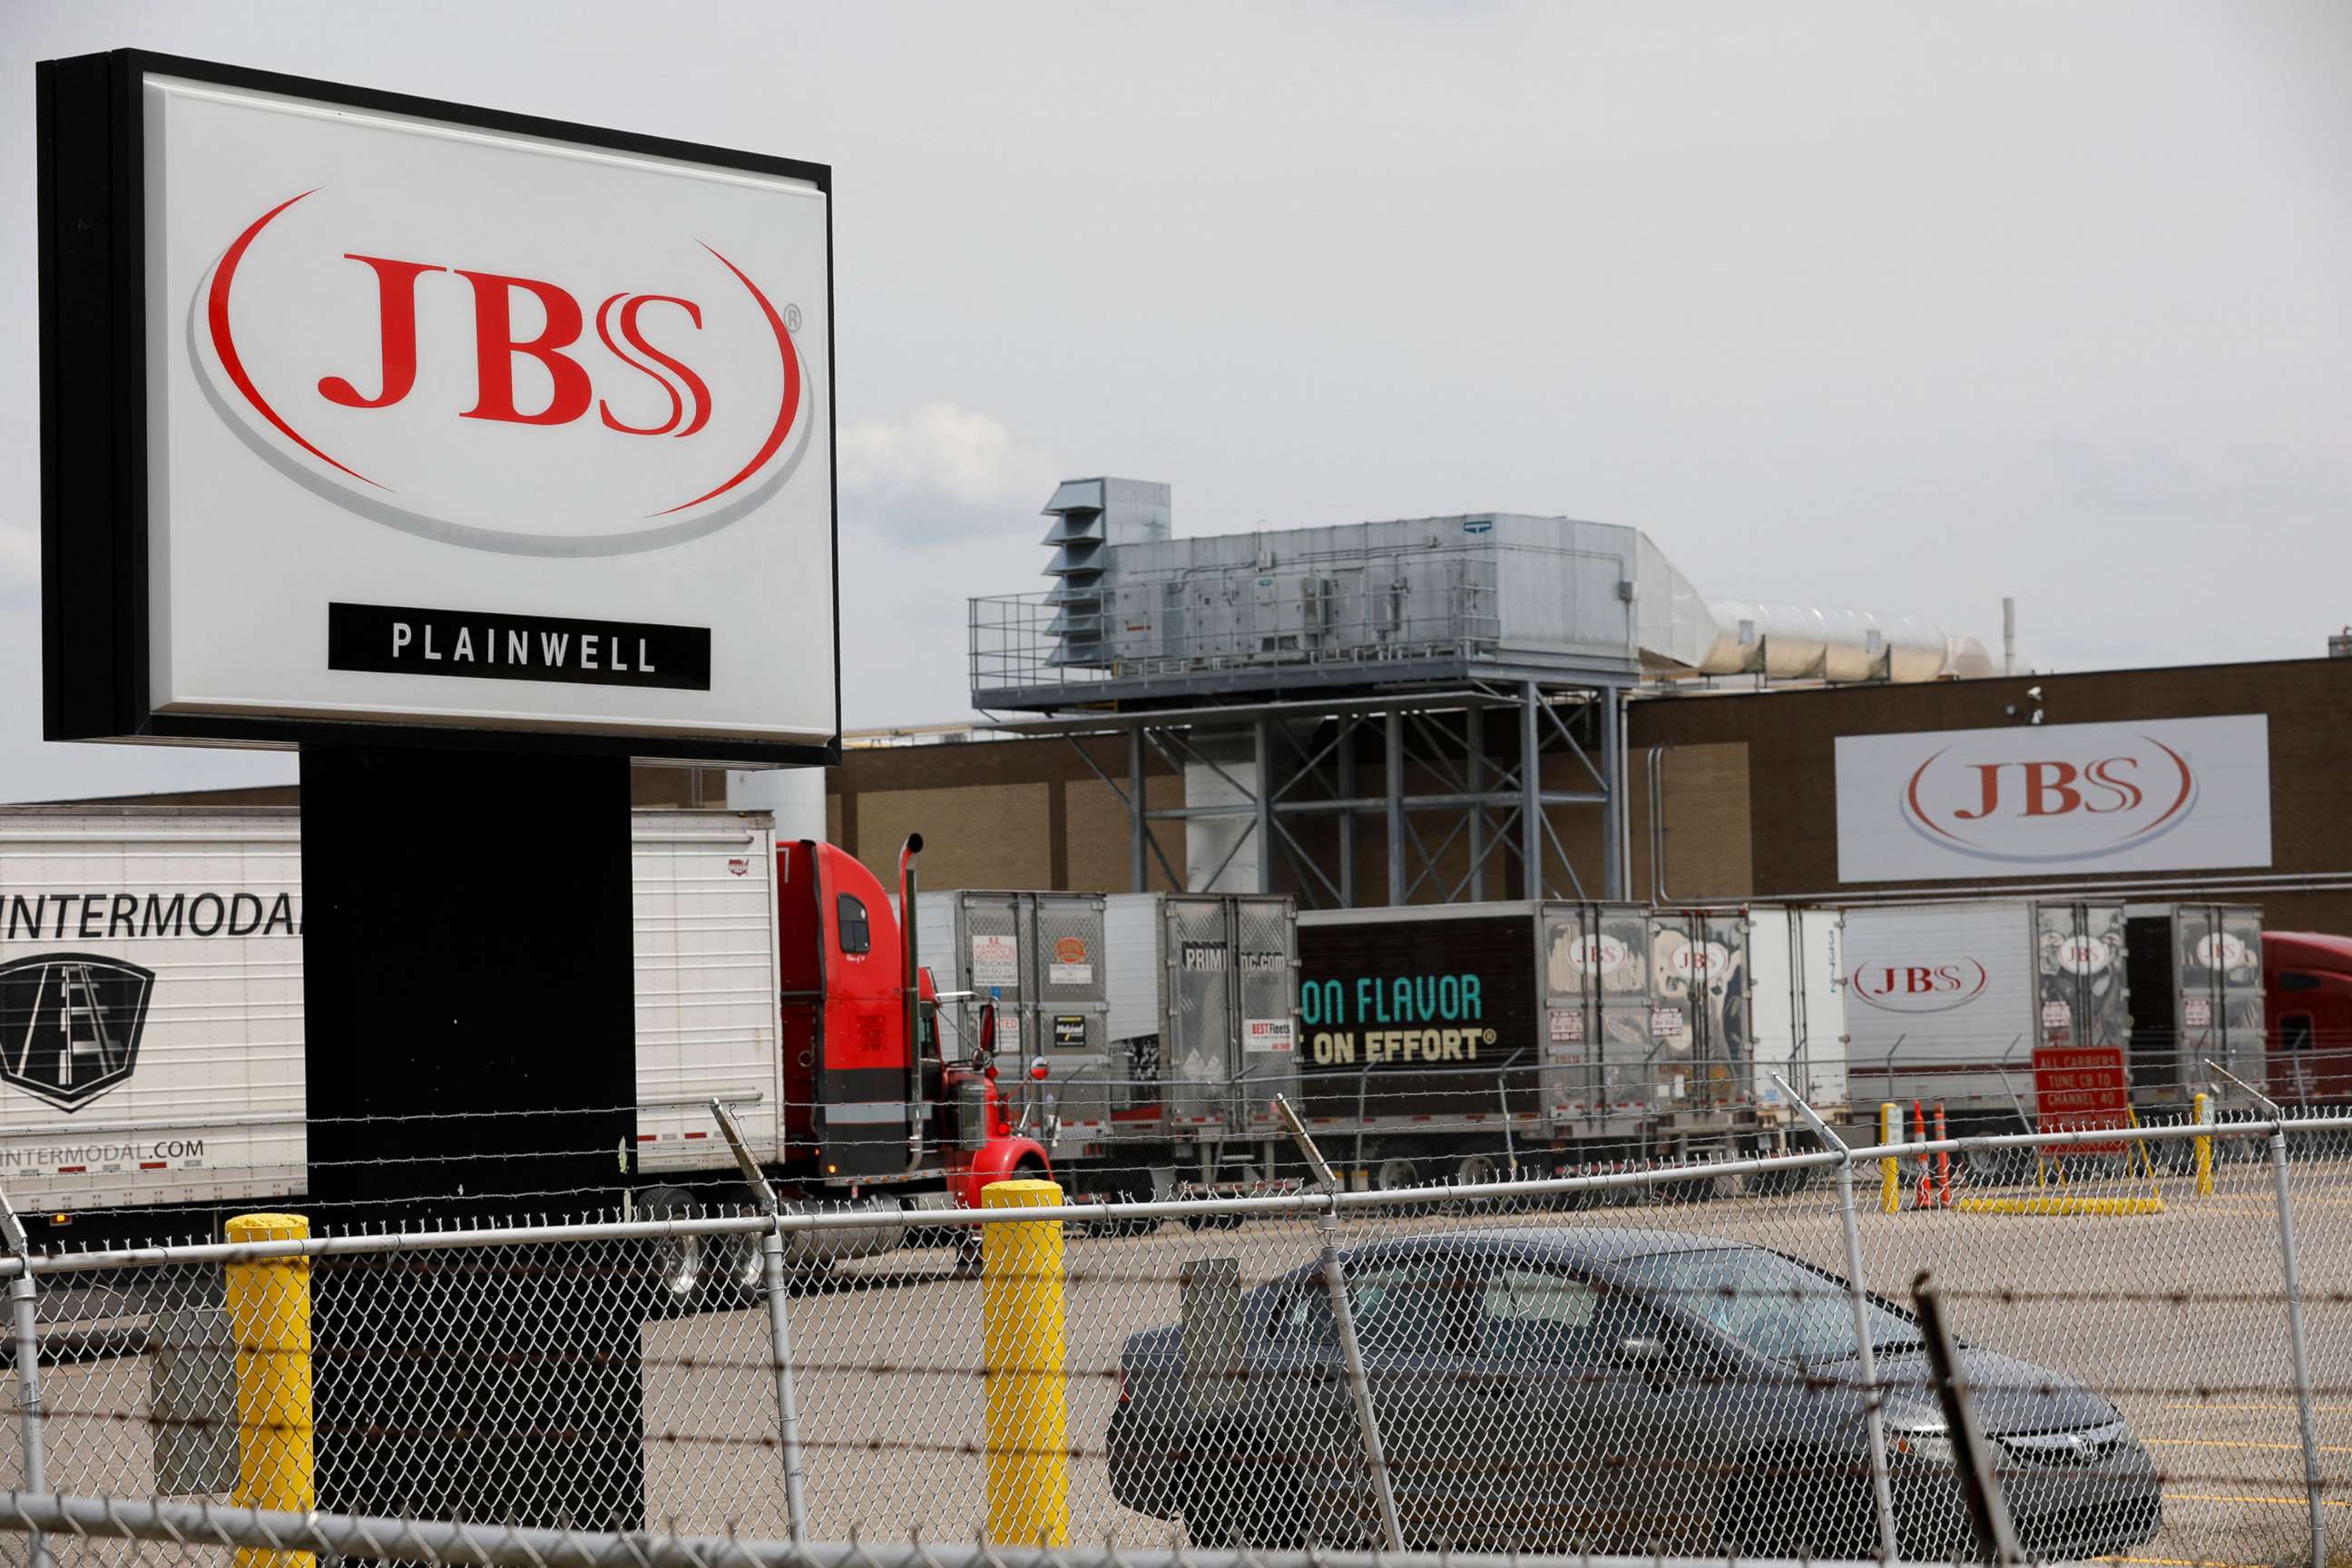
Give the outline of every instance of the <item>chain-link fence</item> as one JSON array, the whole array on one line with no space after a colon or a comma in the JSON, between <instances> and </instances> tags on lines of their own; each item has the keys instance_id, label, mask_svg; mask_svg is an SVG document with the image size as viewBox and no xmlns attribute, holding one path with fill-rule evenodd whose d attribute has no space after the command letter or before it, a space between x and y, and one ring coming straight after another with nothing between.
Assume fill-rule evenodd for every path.
<instances>
[{"instance_id":1,"label":"chain-link fence","mask_svg":"<svg viewBox=\"0 0 2352 1568\"><path fill-rule=\"evenodd\" d=\"M1225 1548L1947 1559L1978 1552L1915 1305L1915 1283L1931 1276L2024 1551L2144 1563L2310 1563L2321 1535L2352 1551L2352 1118L1949 1141L1515 1183L1056 1208L913 1213L879 1234L873 1209L257 1240L0 1261L19 1321L0 1488L78 1500L79 1515L0 1500L0 1561L27 1561L37 1538L56 1563L219 1563L260 1542L185 1529L174 1507L253 1507L510 1533L520 1561L706 1562L692 1541L1079 1543L1141 1566L1166 1551ZM425 1560L424 1544L281 1540L286 1550ZM687 1556L599 1556L623 1531L688 1541ZM991 1203L1051 1197L1003 1184Z\"/></svg>"}]
</instances>

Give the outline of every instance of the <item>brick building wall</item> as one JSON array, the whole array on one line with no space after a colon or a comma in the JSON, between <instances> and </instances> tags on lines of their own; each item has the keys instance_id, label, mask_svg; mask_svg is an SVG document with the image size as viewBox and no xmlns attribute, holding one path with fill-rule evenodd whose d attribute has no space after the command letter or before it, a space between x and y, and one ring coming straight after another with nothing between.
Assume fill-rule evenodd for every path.
<instances>
[{"instance_id":1,"label":"brick building wall","mask_svg":"<svg viewBox=\"0 0 2352 1568\"><path fill-rule=\"evenodd\" d=\"M2352 660L2319 659L1964 681L1654 700L1634 705L1632 730L1634 747L1670 746L1670 760L1699 745L1737 744L1747 748L1752 895L1763 899L1838 892L1834 746L1837 736L1995 727L2023 723L2036 705L2027 690L2039 687L2045 724L2263 714L2269 719L2273 863L2261 875L2352 871ZM2172 896L2259 903L2271 928L2352 931L2352 890L2278 889L2200 894L2185 886L2130 894L2152 900ZM1686 828L1681 806L1668 802L1670 887L1681 894L1686 835L1710 831L1704 822ZM1938 880L1934 887L1961 897L1977 886L2046 880L2008 875L1978 880Z\"/></svg>"}]
</instances>

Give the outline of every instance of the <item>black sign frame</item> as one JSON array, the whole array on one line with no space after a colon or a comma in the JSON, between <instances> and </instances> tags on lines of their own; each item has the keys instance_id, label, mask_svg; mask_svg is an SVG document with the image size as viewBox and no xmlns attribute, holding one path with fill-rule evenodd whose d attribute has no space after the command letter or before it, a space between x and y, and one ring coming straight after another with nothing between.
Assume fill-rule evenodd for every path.
<instances>
[{"instance_id":1,"label":"black sign frame","mask_svg":"<svg viewBox=\"0 0 2352 1568\"><path fill-rule=\"evenodd\" d=\"M808 182L826 196L826 405L835 409L832 168L822 164L134 49L37 63L43 707L45 740L212 743L273 748L338 743L618 756L689 763L838 766L842 754L838 480L828 498L833 609L833 735L822 743L766 742L677 731L564 730L418 721L157 711L150 690L144 155L142 80L148 73Z\"/></svg>"}]
</instances>

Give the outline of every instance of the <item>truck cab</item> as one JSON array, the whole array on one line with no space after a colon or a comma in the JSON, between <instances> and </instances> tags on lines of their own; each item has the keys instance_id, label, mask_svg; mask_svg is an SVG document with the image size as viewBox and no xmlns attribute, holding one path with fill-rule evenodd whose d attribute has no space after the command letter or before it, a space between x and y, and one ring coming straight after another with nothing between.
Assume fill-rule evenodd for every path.
<instances>
[{"instance_id":1,"label":"truck cab","mask_svg":"<svg viewBox=\"0 0 2352 1568\"><path fill-rule=\"evenodd\" d=\"M914 924L900 920L887 890L869 868L837 846L803 839L776 848L781 1028L788 1172L818 1189L940 1182L959 1205L977 1205L981 1187L1009 1175L1050 1173L1045 1148L1010 1126L987 1039L970 1061L947 1061L938 1018L940 994L917 949ZM898 910L915 908L917 835L901 853Z\"/></svg>"},{"instance_id":2,"label":"truck cab","mask_svg":"<svg viewBox=\"0 0 2352 1568\"><path fill-rule=\"evenodd\" d=\"M2276 1099L2290 1105L2340 1104L2352 1100L2352 938L2333 934L2264 930L2261 935L2270 1052L2269 1091Z\"/></svg>"}]
</instances>

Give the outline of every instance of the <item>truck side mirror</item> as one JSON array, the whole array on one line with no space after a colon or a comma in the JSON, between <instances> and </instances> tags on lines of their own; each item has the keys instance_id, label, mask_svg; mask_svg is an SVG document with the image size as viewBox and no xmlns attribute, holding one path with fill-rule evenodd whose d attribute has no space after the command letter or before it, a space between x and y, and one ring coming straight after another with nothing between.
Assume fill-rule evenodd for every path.
<instances>
[{"instance_id":1,"label":"truck side mirror","mask_svg":"<svg viewBox=\"0 0 2352 1568\"><path fill-rule=\"evenodd\" d=\"M995 1049L997 1030L996 1008L993 1002L982 1004L979 1019L977 1053L982 1058L992 1057Z\"/></svg>"}]
</instances>

